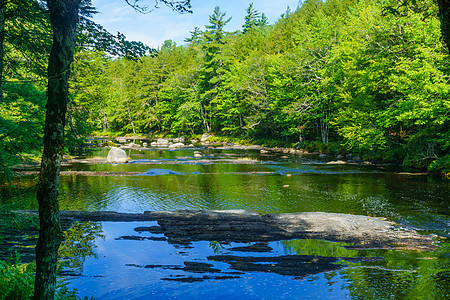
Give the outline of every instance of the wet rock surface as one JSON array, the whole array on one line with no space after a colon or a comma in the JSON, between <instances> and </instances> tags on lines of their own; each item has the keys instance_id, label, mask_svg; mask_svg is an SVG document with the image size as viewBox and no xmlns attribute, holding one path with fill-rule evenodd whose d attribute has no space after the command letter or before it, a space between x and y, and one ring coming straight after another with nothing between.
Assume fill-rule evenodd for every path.
<instances>
[{"instance_id":1,"label":"wet rock surface","mask_svg":"<svg viewBox=\"0 0 450 300\"><path fill-rule=\"evenodd\" d=\"M156 221L158 225L146 226L141 224L123 233L128 235L115 235L114 240L134 243L161 242L173 244L178 256L188 259L178 264L162 264L157 261L149 261L145 264L126 264L127 267L168 270L160 279L165 281L186 282L194 282L243 278L252 272L277 274L284 276L290 276L294 279L302 279L308 276L325 272L336 271L346 267L348 262L352 263L383 260L383 257L332 257L316 255L287 255L274 250L272 241L282 241L296 239L315 239L350 242L350 248L394 248L399 246L423 250L430 250L434 248L431 238L408 230L396 230L393 223L380 218L330 213L321 213L261 214L242 210L222 211L193 210L146 212L141 214L102 212L61 211L60 215L63 229L67 230L76 221L102 221L117 222ZM215 255L208 255L201 259L190 256L189 252L196 241L209 241ZM21 245L22 249L31 249L33 253L29 253L27 262L33 259L36 234L33 239L9 240L9 245ZM20 211L30 218L37 217L37 211ZM65 276L81 276L81 273L69 270ZM232 245L232 243L247 243L247 245ZM213 246L217 245L217 253Z\"/></svg>"},{"instance_id":2,"label":"wet rock surface","mask_svg":"<svg viewBox=\"0 0 450 300\"><path fill-rule=\"evenodd\" d=\"M185 243L191 241L200 241L251 242L262 242L295 239L320 239L353 243L354 247L365 248L394 248L398 246L404 246L416 249L433 249L431 237L421 235L411 230L400 230L396 228L394 223L383 219L365 216L344 214L313 212L282 214L272 214L262 215L257 213L245 211L168 211L166 212L145 212L144 214L157 220L163 233L171 243Z\"/></svg>"},{"instance_id":3,"label":"wet rock surface","mask_svg":"<svg viewBox=\"0 0 450 300\"><path fill-rule=\"evenodd\" d=\"M139 232L147 231L162 234L173 244L187 244L193 241L251 242L263 242L296 239L319 239L352 243L354 248L384 248L407 247L418 249L429 250L435 248L431 237L419 234L412 230L398 229L394 223L381 218L356 215L333 213L311 212L263 215L258 213L242 210L217 211L213 210L176 210L156 212L149 211L142 214L134 213L69 211L61 211L60 216L63 228L67 229L75 221L119 221L123 222L136 221L157 221L160 227L138 228L134 229ZM33 211L20 212L37 216L37 212Z\"/></svg>"}]
</instances>

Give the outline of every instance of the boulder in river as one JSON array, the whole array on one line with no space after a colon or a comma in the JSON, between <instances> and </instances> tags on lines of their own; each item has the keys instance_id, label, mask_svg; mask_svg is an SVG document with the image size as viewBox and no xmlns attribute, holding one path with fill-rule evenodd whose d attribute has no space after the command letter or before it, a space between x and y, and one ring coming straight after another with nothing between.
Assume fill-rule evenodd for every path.
<instances>
[{"instance_id":1,"label":"boulder in river","mask_svg":"<svg viewBox=\"0 0 450 300\"><path fill-rule=\"evenodd\" d=\"M169 146L169 140L160 138L160 139L157 140L157 144L158 146L167 147Z\"/></svg>"},{"instance_id":2,"label":"boulder in river","mask_svg":"<svg viewBox=\"0 0 450 300\"><path fill-rule=\"evenodd\" d=\"M186 139L184 136L182 136L177 138L176 138L172 141L175 143L184 143Z\"/></svg>"},{"instance_id":3,"label":"boulder in river","mask_svg":"<svg viewBox=\"0 0 450 300\"><path fill-rule=\"evenodd\" d=\"M174 149L181 148L185 146L184 144L180 142L181 143L175 143L170 145L169 148L170 149Z\"/></svg>"},{"instance_id":4,"label":"boulder in river","mask_svg":"<svg viewBox=\"0 0 450 300\"><path fill-rule=\"evenodd\" d=\"M211 135L207 134L203 134L201 138L200 142L203 143L207 141L210 136L211 138Z\"/></svg>"},{"instance_id":5,"label":"boulder in river","mask_svg":"<svg viewBox=\"0 0 450 300\"><path fill-rule=\"evenodd\" d=\"M125 163L129 160L128 159L126 152L122 149L116 147L112 147L108 154L107 159L108 162L111 163Z\"/></svg>"}]
</instances>

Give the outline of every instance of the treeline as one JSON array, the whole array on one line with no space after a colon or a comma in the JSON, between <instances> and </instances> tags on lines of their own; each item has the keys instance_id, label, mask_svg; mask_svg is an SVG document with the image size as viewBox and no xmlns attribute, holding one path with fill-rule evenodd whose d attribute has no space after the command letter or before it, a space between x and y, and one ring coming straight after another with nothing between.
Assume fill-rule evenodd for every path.
<instances>
[{"instance_id":1,"label":"treeline","mask_svg":"<svg viewBox=\"0 0 450 300\"><path fill-rule=\"evenodd\" d=\"M78 49L71 75L69 108L66 131L68 151L74 151L84 142L83 138L99 131L109 133L193 135L211 132L224 137L251 140L269 145L293 146L297 142L303 147L332 152L353 153L365 158L401 162L407 165L445 173L450 173L450 144L449 122L450 100L450 58L441 37L439 11L434 0L414 1L380 0L307 0L295 11L286 11L274 25L267 24L267 18L252 5L248 7L241 31L227 32L228 16L217 7L212 13L204 29L195 28L186 39L186 46L167 41L155 52L141 43L127 41L122 34L112 35L86 17L95 12L87 0L78 34ZM10 0L0 11L0 84L0 169L7 170L7 166L19 163L27 152L39 155L42 142L46 81L45 73L51 41L50 28L45 6L38 0Z\"/></svg>"},{"instance_id":2,"label":"treeline","mask_svg":"<svg viewBox=\"0 0 450 300\"><path fill-rule=\"evenodd\" d=\"M450 59L442 43L437 7L433 0L413 1L395 10L390 5L397 5L398 1L376 0L359 1L347 0L307 0L294 12L286 11L275 25L268 25L265 16L250 5L241 32L226 32L228 16L217 7L211 15L204 31L196 27L186 39L187 45L179 46L168 40L155 54L138 60L112 59L97 52L80 52L76 60L72 81L71 127L78 128L144 134L164 133L181 134L195 134L211 132L231 137L241 137L254 140L277 140L291 145L300 141L300 146L314 144L324 151L331 150L357 153L369 159L401 161L407 165L433 170L450 170L449 150L450 142L449 123L450 101Z\"/></svg>"}]
</instances>

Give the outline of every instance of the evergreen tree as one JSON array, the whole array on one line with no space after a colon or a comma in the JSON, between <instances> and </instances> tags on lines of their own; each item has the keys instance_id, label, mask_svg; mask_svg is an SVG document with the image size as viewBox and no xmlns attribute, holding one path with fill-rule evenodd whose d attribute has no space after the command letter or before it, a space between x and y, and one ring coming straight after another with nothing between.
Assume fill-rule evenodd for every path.
<instances>
[{"instance_id":1,"label":"evergreen tree","mask_svg":"<svg viewBox=\"0 0 450 300\"><path fill-rule=\"evenodd\" d=\"M244 34L248 32L250 30L255 28L262 27L266 26L268 24L268 20L264 13L261 13L255 9L254 10L253 3L250 3L248 8L246 10L247 14L244 18L245 22L243 26L243 32Z\"/></svg>"},{"instance_id":2,"label":"evergreen tree","mask_svg":"<svg viewBox=\"0 0 450 300\"><path fill-rule=\"evenodd\" d=\"M213 129L213 123L212 125L214 111L213 107L214 103L218 96L222 77L225 71L224 56L225 39L228 33L224 31L224 28L231 18L225 19L226 13L220 11L220 7L216 6L212 15L209 16L209 20L210 24L205 26L207 30L204 33L203 51L204 53L204 63L199 75L201 80L201 89L200 93L201 103L201 111L204 127L207 132L211 132Z\"/></svg>"}]
</instances>

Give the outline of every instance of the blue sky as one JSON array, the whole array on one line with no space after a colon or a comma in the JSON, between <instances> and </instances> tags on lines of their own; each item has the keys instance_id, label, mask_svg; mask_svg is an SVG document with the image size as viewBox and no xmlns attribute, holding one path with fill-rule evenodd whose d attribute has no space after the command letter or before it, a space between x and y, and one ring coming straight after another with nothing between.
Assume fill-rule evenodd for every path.
<instances>
[{"instance_id":1,"label":"blue sky","mask_svg":"<svg viewBox=\"0 0 450 300\"><path fill-rule=\"evenodd\" d=\"M232 19L225 28L228 31L240 30L244 22L245 10L252 1L254 8L263 13L267 16L270 24L275 23L279 18L281 14L285 12L288 6L294 11L297 7L300 0L215 0L211 1L205 0L191 0L193 14L179 14L174 12L170 9L163 5L147 14L141 14L134 11L131 7L127 6L124 0L93 0L93 4L99 12L92 20L100 24L111 33L115 34L119 31L124 34L130 40L142 41L150 47L157 48L166 40L170 39L181 45L186 37L190 36L189 32L198 26L202 31L206 28L203 26L209 23L208 18L212 13L215 6L220 6L222 12L226 12L226 17L232 17ZM145 0L142 3L154 4L153 0Z\"/></svg>"}]
</instances>

